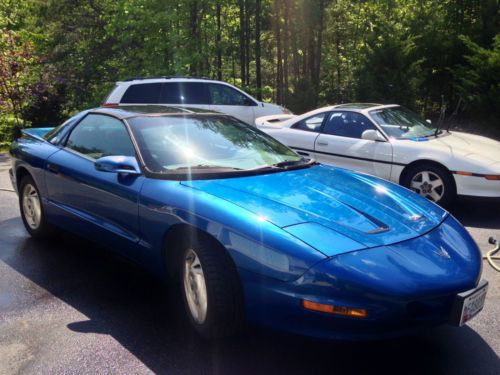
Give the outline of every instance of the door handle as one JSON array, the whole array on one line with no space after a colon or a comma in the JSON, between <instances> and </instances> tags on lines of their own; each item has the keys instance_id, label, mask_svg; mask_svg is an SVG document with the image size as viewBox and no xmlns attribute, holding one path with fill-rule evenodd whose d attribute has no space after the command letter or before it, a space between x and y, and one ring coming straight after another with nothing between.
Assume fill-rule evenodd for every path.
<instances>
[{"instance_id":1,"label":"door handle","mask_svg":"<svg viewBox=\"0 0 500 375\"><path fill-rule=\"evenodd\" d=\"M302 151L297 151L296 150L297 154L304 156L310 156L310 154Z\"/></svg>"},{"instance_id":2,"label":"door handle","mask_svg":"<svg viewBox=\"0 0 500 375\"><path fill-rule=\"evenodd\" d=\"M322 146L327 146L328 144L328 142L317 142L317 145Z\"/></svg>"},{"instance_id":3,"label":"door handle","mask_svg":"<svg viewBox=\"0 0 500 375\"><path fill-rule=\"evenodd\" d=\"M48 163L47 166L48 171L52 172L53 173L57 174L59 173L59 169L58 166L54 165L55 164Z\"/></svg>"}]
</instances>

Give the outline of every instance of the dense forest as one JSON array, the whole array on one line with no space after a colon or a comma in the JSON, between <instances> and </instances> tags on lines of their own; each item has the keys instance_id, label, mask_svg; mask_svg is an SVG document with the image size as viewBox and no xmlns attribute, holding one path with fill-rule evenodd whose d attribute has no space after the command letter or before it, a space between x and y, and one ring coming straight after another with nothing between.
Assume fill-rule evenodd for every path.
<instances>
[{"instance_id":1,"label":"dense forest","mask_svg":"<svg viewBox=\"0 0 500 375\"><path fill-rule=\"evenodd\" d=\"M55 124L76 111L99 105L116 81L135 76L176 75L203 76L227 81L266 101L279 103L298 113L326 104L356 101L400 103L429 116L443 112L447 120L472 119L494 131L500 129L500 21L498 0L185 0L0 0L0 142L6 143L13 135L16 127Z\"/></svg>"}]
</instances>

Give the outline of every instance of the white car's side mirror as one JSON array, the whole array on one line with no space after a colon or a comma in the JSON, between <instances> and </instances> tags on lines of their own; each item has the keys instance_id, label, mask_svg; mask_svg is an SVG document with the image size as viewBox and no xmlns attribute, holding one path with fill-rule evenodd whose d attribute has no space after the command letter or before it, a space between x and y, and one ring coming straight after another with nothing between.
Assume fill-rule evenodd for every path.
<instances>
[{"instance_id":1,"label":"white car's side mirror","mask_svg":"<svg viewBox=\"0 0 500 375\"><path fill-rule=\"evenodd\" d=\"M362 139L374 141L385 142L386 140L384 136L377 130L371 129L364 131L361 136Z\"/></svg>"}]
</instances>

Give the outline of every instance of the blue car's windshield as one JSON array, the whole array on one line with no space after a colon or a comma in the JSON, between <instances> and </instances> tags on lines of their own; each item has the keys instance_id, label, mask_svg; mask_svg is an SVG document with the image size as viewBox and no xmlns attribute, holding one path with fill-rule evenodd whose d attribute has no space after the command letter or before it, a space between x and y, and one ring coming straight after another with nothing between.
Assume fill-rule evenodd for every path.
<instances>
[{"instance_id":1,"label":"blue car's windshield","mask_svg":"<svg viewBox=\"0 0 500 375\"><path fill-rule=\"evenodd\" d=\"M391 107L369 111L371 116L384 130L390 137L399 138L410 138L427 137L435 134L435 128L421 118L415 113L403 107Z\"/></svg>"},{"instance_id":2,"label":"blue car's windshield","mask_svg":"<svg viewBox=\"0 0 500 375\"><path fill-rule=\"evenodd\" d=\"M271 137L257 129L225 116L197 115L173 115L175 116L141 117L135 117L128 120L137 142L146 166L150 171L158 173L168 173L189 169L190 173L205 172L210 169L216 169L222 171L247 171L285 163L302 162L301 158L291 150Z\"/></svg>"}]
</instances>

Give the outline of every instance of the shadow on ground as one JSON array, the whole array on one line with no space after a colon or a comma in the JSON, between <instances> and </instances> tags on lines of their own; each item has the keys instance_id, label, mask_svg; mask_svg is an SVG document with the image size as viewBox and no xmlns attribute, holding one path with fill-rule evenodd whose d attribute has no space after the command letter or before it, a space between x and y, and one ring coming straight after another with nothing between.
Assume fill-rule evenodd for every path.
<instances>
[{"instance_id":1,"label":"shadow on ground","mask_svg":"<svg viewBox=\"0 0 500 375\"><path fill-rule=\"evenodd\" d=\"M10 157L8 153L4 153L0 152L0 163L5 163L10 161Z\"/></svg>"},{"instance_id":2,"label":"shadow on ground","mask_svg":"<svg viewBox=\"0 0 500 375\"><path fill-rule=\"evenodd\" d=\"M471 227L500 230L500 201L488 201L477 199L459 199L450 210L450 211L464 226Z\"/></svg>"},{"instance_id":3,"label":"shadow on ground","mask_svg":"<svg viewBox=\"0 0 500 375\"><path fill-rule=\"evenodd\" d=\"M67 234L49 242L40 242L24 236L10 239L8 228L16 228L18 235L21 224L19 217L1 223L7 238L2 238L1 260L36 284L84 314L89 320L69 323L67 328L80 333L95 332L110 335L155 373L320 373L339 374L352 373L493 374L498 365L498 357L481 337L470 328L440 328L421 335L386 341L357 343L328 342L281 334L251 327L233 338L213 343L202 341L190 329L185 319L176 288L166 288L139 269L91 243ZM29 303L23 296L20 301L11 300L12 305Z\"/></svg>"}]
</instances>

